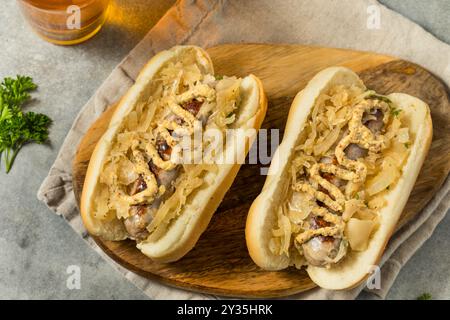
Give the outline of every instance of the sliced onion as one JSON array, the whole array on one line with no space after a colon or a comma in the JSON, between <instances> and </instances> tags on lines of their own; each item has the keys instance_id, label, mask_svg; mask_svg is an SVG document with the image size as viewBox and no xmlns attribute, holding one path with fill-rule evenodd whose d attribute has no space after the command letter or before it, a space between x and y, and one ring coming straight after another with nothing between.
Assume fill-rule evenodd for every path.
<instances>
[{"instance_id":1,"label":"sliced onion","mask_svg":"<svg viewBox=\"0 0 450 320\"><path fill-rule=\"evenodd\" d=\"M366 185L366 189L367 193L371 196L385 190L399 178L400 172L396 165L396 163L394 159L390 157L386 157L383 161L382 165L382 169L379 174L374 177L368 181Z\"/></svg>"},{"instance_id":2,"label":"sliced onion","mask_svg":"<svg viewBox=\"0 0 450 320\"><path fill-rule=\"evenodd\" d=\"M364 207L357 211L353 217L354 218L362 220L370 220L374 221L377 217L377 214L373 211L372 210L367 208L368 207Z\"/></svg>"},{"instance_id":3,"label":"sliced onion","mask_svg":"<svg viewBox=\"0 0 450 320\"><path fill-rule=\"evenodd\" d=\"M369 201L368 206L371 209L378 210L383 207L388 203L383 195L381 195L374 198Z\"/></svg>"},{"instance_id":4,"label":"sliced onion","mask_svg":"<svg viewBox=\"0 0 450 320\"><path fill-rule=\"evenodd\" d=\"M374 221L368 220L361 220L353 218L348 221L346 225L345 234L349 242L351 249L355 251L364 251L367 247L370 236L375 225Z\"/></svg>"},{"instance_id":5,"label":"sliced onion","mask_svg":"<svg viewBox=\"0 0 450 320\"><path fill-rule=\"evenodd\" d=\"M404 162L407 157L408 153L408 149L405 145L405 144L394 141L391 147L387 153L386 152L386 157L388 157L392 158L395 162L395 163L398 168L402 168Z\"/></svg>"},{"instance_id":6,"label":"sliced onion","mask_svg":"<svg viewBox=\"0 0 450 320\"><path fill-rule=\"evenodd\" d=\"M293 192L293 193L289 202L289 220L296 224L300 224L310 213L313 207L311 202L309 198L305 193L297 192Z\"/></svg>"},{"instance_id":7,"label":"sliced onion","mask_svg":"<svg viewBox=\"0 0 450 320\"><path fill-rule=\"evenodd\" d=\"M132 183L137 179L138 179L138 175L135 170L134 164L129 160L126 157L119 162L118 176L120 184L128 185Z\"/></svg>"},{"instance_id":8,"label":"sliced onion","mask_svg":"<svg viewBox=\"0 0 450 320\"><path fill-rule=\"evenodd\" d=\"M363 205L362 200L353 199L349 199L351 200L346 201L345 205L345 209L343 214L342 217L344 221L346 221L350 220L353 216Z\"/></svg>"},{"instance_id":9,"label":"sliced onion","mask_svg":"<svg viewBox=\"0 0 450 320\"><path fill-rule=\"evenodd\" d=\"M409 142L410 138L409 137L409 133L408 128L402 128L398 130L397 138L398 142L402 143L406 143Z\"/></svg>"},{"instance_id":10,"label":"sliced onion","mask_svg":"<svg viewBox=\"0 0 450 320\"><path fill-rule=\"evenodd\" d=\"M202 77L202 74L200 70L197 65L198 64L193 64L184 67L183 81L183 85L187 85L200 81Z\"/></svg>"},{"instance_id":11,"label":"sliced onion","mask_svg":"<svg viewBox=\"0 0 450 320\"><path fill-rule=\"evenodd\" d=\"M337 126L324 138L324 141L314 146L314 155L319 156L317 155L322 155L326 153L336 141L338 139L341 128Z\"/></svg>"},{"instance_id":12,"label":"sliced onion","mask_svg":"<svg viewBox=\"0 0 450 320\"><path fill-rule=\"evenodd\" d=\"M397 134L401 126L401 123L399 119L395 117L392 121L391 125L389 126L385 135L385 138L389 140L395 137Z\"/></svg>"}]
</instances>

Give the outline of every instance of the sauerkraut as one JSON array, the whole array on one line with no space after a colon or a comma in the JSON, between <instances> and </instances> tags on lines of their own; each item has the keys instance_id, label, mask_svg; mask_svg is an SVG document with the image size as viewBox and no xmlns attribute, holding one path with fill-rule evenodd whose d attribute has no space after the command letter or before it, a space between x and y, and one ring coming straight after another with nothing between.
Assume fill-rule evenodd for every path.
<instances>
[{"instance_id":1,"label":"sauerkraut","mask_svg":"<svg viewBox=\"0 0 450 320\"><path fill-rule=\"evenodd\" d=\"M302 131L288 175L290 190L284 193L286 197L279 209L276 223L269 246L272 253L296 258L293 264L297 267L308 263L304 256L303 244L316 237L322 237L320 241L329 241L337 238L342 239L340 254L347 243L352 251L362 251L366 249L370 238L377 229L380 209L387 205L385 197L390 188L394 187L402 173L403 166L408 156L410 139L409 130L402 120L402 114L388 98L357 86L345 86L339 85L318 96Z\"/></svg>"},{"instance_id":2,"label":"sauerkraut","mask_svg":"<svg viewBox=\"0 0 450 320\"><path fill-rule=\"evenodd\" d=\"M132 214L151 214L145 233L152 239L156 239L162 235L170 224L179 216L183 208L196 191L207 185L204 179L205 174L216 171L218 166L201 164L176 162L171 153L178 145L183 138L193 139L194 130L205 130L211 127L224 130L235 121L234 115L240 103L240 89L241 79L233 77L224 77L220 80L205 72L203 62L193 50L174 61L169 61L155 76L148 88L150 94L147 101L138 103L124 118L111 143L110 150L103 163L96 191L96 200L94 206L94 216L99 219L122 219L125 223ZM144 206L147 210L135 210Z\"/></svg>"}]
</instances>

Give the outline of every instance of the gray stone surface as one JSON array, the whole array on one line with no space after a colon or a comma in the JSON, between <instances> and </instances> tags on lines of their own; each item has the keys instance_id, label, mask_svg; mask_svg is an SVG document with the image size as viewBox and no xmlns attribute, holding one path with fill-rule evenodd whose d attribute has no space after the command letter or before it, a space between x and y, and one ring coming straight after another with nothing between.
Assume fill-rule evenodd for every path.
<instances>
[{"instance_id":1,"label":"gray stone surface","mask_svg":"<svg viewBox=\"0 0 450 320\"><path fill-rule=\"evenodd\" d=\"M2 42L0 53L0 78L11 75L23 74L32 76L39 85L39 90L33 95L36 99L26 108L47 113L54 121L51 131L51 146L28 145L21 151L10 174L0 173L0 299L146 299L144 295L103 260L80 239L62 219L52 213L36 199L36 192L56 156L58 150L77 113L114 67L137 43L171 5L174 0L115 0L112 18L100 33L90 41L76 47L58 47L42 41L32 33L21 17L14 1L4 1L0 15L0 38ZM448 267L450 263L449 242L450 217L447 216L430 239L411 260L402 271L388 297L392 299L412 299L424 292L429 292L436 298L448 299L450 295L450 283ZM447 18L450 14L450 3L445 0L419 1L382 0L382 2L420 23L443 40L450 42L450 22ZM69 290L66 285L68 276L67 268L72 265L81 267L81 290Z\"/></svg>"}]
</instances>

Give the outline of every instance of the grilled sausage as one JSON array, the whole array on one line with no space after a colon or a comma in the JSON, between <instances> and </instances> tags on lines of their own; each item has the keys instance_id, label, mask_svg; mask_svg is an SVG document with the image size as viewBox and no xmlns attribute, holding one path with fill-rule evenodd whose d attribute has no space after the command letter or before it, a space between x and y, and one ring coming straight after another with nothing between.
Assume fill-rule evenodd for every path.
<instances>
[{"instance_id":1,"label":"grilled sausage","mask_svg":"<svg viewBox=\"0 0 450 320\"><path fill-rule=\"evenodd\" d=\"M157 197L151 205L141 204L129 207L129 217L124 220L125 227L129 235L133 238L139 241L143 240L148 236L148 232L146 228L152 220L152 211L157 210L161 202L173 193L173 183L178 175L179 170L176 168L169 171L165 171L158 168L150 160L149 165L150 170L154 173L157 180L158 185L163 185L166 187L166 191L163 196ZM145 190L147 186L142 176L141 176L130 186L130 196Z\"/></svg>"},{"instance_id":2,"label":"grilled sausage","mask_svg":"<svg viewBox=\"0 0 450 320\"><path fill-rule=\"evenodd\" d=\"M347 158L348 158L351 160L357 160L358 158L362 158L367 156L368 154L368 150L360 147L358 144L351 143L346 147L344 151Z\"/></svg>"},{"instance_id":3,"label":"grilled sausage","mask_svg":"<svg viewBox=\"0 0 450 320\"><path fill-rule=\"evenodd\" d=\"M157 181L158 185L163 185L166 189L166 190L171 188L172 186L172 182L175 181L176 177L178 176L179 170L177 167L172 170L166 171L159 168L151 161L148 164L151 171L155 176Z\"/></svg>"},{"instance_id":4,"label":"grilled sausage","mask_svg":"<svg viewBox=\"0 0 450 320\"><path fill-rule=\"evenodd\" d=\"M149 234L146 228L149 223L151 222L152 218L150 207L147 205L134 205L136 206L131 206L129 212L130 216L124 220L124 224L127 231L130 236L131 237L137 240L144 240Z\"/></svg>"},{"instance_id":5,"label":"grilled sausage","mask_svg":"<svg viewBox=\"0 0 450 320\"><path fill-rule=\"evenodd\" d=\"M203 103L204 102L194 99L191 100L186 102L181 105L181 107L189 112L193 115L195 116L198 114Z\"/></svg>"},{"instance_id":6,"label":"grilled sausage","mask_svg":"<svg viewBox=\"0 0 450 320\"><path fill-rule=\"evenodd\" d=\"M379 134L382 130L384 126L384 122L383 121L384 115L381 109L374 109L368 114L364 115L362 120L364 125L374 134Z\"/></svg>"},{"instance_id":7,"label":"grilled sausage","mask_svg":"<svg viewBox=\"0 0 450 320\"><path fill-rule=\"evenodd\" d=\"M129 187L129 193L130 195L134 195L143 191L147 188L146 182L145 181L142 175L139 175L138 179L135 180Z\"/></svg>"},{"instance_id":8,"label":"grilled sausage","mask_svg":"<svg viewBox=\"0 0 450 320\"><path fill-rule=\"evenodd\" d=\"M158 137L156 140L156 148L160 157L165 161L166 161L170 160L172 151L172 148L170 147L165 139L161 137Z\"/></svg>"},{"instance_id":9,"label":"grilled sausage","mask_svg":"<svg viewBox=\"0 0 450 320\"><path fill-rule=\"evenodd\" d=\"M333 237L329 236L317 236L312 238L308 241L302 244L303 253L305 258L310 265L317 266L323 266L333 262L337 259L339 254L341 250L346 249L343 247L342 238ZM311 229L317 229L325 227L330 226L330 223L326 222L323 218L319 217L313 217L309 220Z\"/></svg>"}]
</instances>

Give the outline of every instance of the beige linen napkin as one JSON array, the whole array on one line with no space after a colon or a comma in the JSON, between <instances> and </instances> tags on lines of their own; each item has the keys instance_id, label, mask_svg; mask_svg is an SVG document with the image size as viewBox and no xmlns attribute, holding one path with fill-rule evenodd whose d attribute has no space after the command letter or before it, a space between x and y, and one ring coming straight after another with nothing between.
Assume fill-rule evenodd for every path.
<instances>
[{"instance_id":1,"label":"beige linen napkin","mask_svg":"<svg viewBox=\"0 0 450 320\"><path fill-rule=\"evenodd\" d=\"M207 0L189 1L178 1L147 35L113 71L97 92L82 109L69 132L56 160L38 193L38 198L58 214L63 215L74 229L131 281L149 296L158 299L202 299L215 297L168 287L157 282L143 278L119 266L104 254L87 234L81 222L72 189L71 172L71 163L79 141L93 121L110 105L122 96L133 83L142 66L157 52L177 44L193 44L208 47L222 43L257 42L280 43L296 43L372 51L393 55L418 63L430 70L450 84L450 47L436 39L419 26L372 0L304 0L268 0L236 1ZM384 298L401 268L412 255L431 235L434 229L450 207L450 182L448 178L444 186L422 212L393 236L383 257L381 275L381 289L370 291L376 296ZM334 292L321 289L316 289L297 295L292 298L317 299L343 299L354 298L363 290L369 290L363 285L348 291Z\"/></svg>"}]
</instances>

